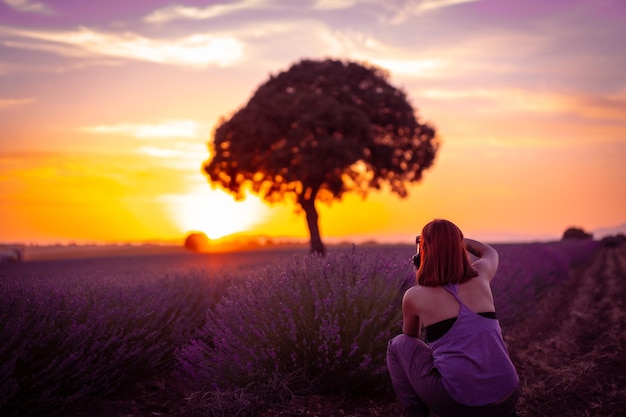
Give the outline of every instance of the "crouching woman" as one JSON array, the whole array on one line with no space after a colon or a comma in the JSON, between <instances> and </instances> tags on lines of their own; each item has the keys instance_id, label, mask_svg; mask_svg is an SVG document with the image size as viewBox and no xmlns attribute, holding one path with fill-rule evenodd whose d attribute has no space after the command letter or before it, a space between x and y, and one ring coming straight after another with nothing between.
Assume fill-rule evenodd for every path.
<instances>
[{"instance_id":1,"label":"crouching woman","mask_svg":"<svg viewBox=\"0 0 626 417\"><path fill-rule=\"evenodd\" d=\"M498 266L498 252L484 243L465 238L457 226L446 220L434 220L426 225L417 241L417 253L413 259L418 268L416 274L417 285L407 289L402 301L403 321L403 332L388 343L387 364L395 392L409 417L428 417L431 411L439 417L504 417L515 416L515 408L520 394L519 379L515 368L509 357L496 315L494 301L490 285ZM425 326L425 342L418 337Z\"/></svg>"}]
</instances>

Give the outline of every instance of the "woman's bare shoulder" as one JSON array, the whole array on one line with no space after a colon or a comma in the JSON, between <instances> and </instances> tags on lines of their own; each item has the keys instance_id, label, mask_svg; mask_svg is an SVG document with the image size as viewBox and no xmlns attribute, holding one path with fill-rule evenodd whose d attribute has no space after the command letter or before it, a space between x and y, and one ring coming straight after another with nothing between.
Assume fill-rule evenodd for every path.
<instances>
[{"instance_id":1,"label":"woman's bare shoulder","mask_svg":"<svg viewBox=\"0 0 626 417\"><path fill-rule=\"evenodd\" d=\"M431 303L438 297L441 292L442 288L440 287L432 287L416 285L408 289L405 293L405 297L411 300L412 302L421 306L427 305Z\"/></svg>"},{"instance_id":2,"label":"woman's bare shoulder","mask_svg":"<svg viewBox=\"0 0 626 417\"><path fill-rule=\"evenodd\" d=\"M418 284L407 289L404 294L404 298L414 298L419 296L420 290L421 287Z\"/></svg>"},{"instance_id":3,"label":"woman's bare shoulder","mask_svg":"<svg viewBox=\"0 0 626 417\"><path fill-rule=\"evenodd\" d=\"M406 293L411 295L414 296L418 296L427 293L433 289L433 287L422 286L418 284L413 286L406 290Z\"/></svg>"},{"instance_id":4,"label":"woman's bare shoulder","mask_svg":"<svg viewBox=\"0 0 626 417\"><path fill-rule=\"evenodd\" d=\"M410 300L414 304L419 304L424 297L424 293L428 291L428 287L424 287L419 285L416 285L409 288L405 291L404 298L406 300Z\"/></svg>"}]
</instances>

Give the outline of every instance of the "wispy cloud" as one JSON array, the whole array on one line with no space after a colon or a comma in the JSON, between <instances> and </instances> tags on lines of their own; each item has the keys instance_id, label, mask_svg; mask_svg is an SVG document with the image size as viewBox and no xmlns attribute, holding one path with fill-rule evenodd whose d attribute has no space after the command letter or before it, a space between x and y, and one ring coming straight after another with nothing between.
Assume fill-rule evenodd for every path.
<instances>
[{"instance_id":1,"label":"wispy cloud","mask_svg":"<svg viewBox=\"0 0 626 417\"><path fill-rule=\"evenodd\" d=\"M118 165L111 169L119 155L109 160L107 156L100 154L96 157L84 155L69 155L54 151L19 151L15 152L0 152L0 181L39 180L46 180L63 177L70 177L79 175L107 177L116 180L120 179L120 166ZM109 166L104 171L102 165ZM110 169L111 176L107 175ZM70 172L74 175L66 175Z\"/></svg>"},{"instance_id":2,"label":"wispy cloud","mask_svg":"<svg viewBox=\"0 0 626 417\"><path fill-rule=\"evenodd\" d=\"M24 30L0 26L0 32L13 36L39 41L41 43L5 42L5 45L20 48L42 50L63 55L85 56L94 55L113 57L173 65L197 67L205 67L211 65L222 66L228 66L238 61L242 58L244 46L241 42L232 36L213 34L194 34L180 39L172 40L151 39L131 32L119 33L110 33L102 32L83 27L73 31L60 31Z\"/></svg>"},{"instance_id":3,"label":"wispy cloud","mask_svg":"<svg viewBox=\"0 0 626 417\"><path fill-rule=\"evenodd\" d=\"M622 91L615 94L606 96L575 94L562 94L555 92L521 90L512 88L499 89L449 90L426 89L417 94L421 97L458 102L463 100L472 101L480 100L488 104L495 111L502 112L506 110L513 111L549 114L564 114L575 115L582 118L609 121L626 122L626 92Z\"/></svg>"},{"instance_id":4,"label":"wispy cloud","mask_svg":"<svg viewBox=\"0 0 626 417\"><path fill-rule=\"evenodd\" d=\"M212 19L233 13L242 10L269 8L273 7L270 1L264 0L244 0L239 2L234 2L230 4L217 4L211 5L201 8L178 5L172 5L155 11L146 16L144 20L150 23L163 23L179 19L186 19L199 20Z\"/></svg>"},{"instance_id":5,"label":"wispy cloud","mask_svg":"<svg viewBox=\"0 0 626 417\"><path fill-rule=\"evenodd\" d=\"M55 43L34 43L30 41L25 41L21 40L17 41L9 40L5 40L2 44L7 47L24 50L40 51L70 57L84 57L90 55L88 51L80 49L70 45ZM0 32L3 30L0 26Z\"/></svg>"},{"instance_id":6,"label":"wispy cloud","mask_svg":"<svg viewBox=\"0 0 626 417\"><path fill-rule=\"evenodd\" d=\"M149 157L165 169L175 172L178 175L183 175L187 178L193 178L203 184L206 184L206 180L201 173L201 168L203 164L209 157L209 152L205 142L193 142L190 140L179 140L174 142L170 141L165 143L151 143L150 146L141 146L135 150L135 154Z\"/></svg>"},{"instance_id":7,"label":"wispy cloud","mask_svg":"<svg viewBox=\"0 0 626 417\"><path fill-rule=\"evenodd\" d=\"M53 14L54 12L50 6L40 2L36 2L29 0L4 0L4 3L13 9L22 12L28 12L46 14Z\"/></svg>"},{"instance_id":8,"label":"wispy cloud","mask_svg":"<svg viewBox=\"0 0 626 417\"><path fill-rule=\"evenodd\" d=\"M395 16L391 19L390 23L397 24L405 23L410 16L418 16L425 13L461 4L474 2L482 0L408 0L405 4L396 11Z\"/></svg>"},{"instance_id":9,"label":"wispy cloud","mask_svg":"<svg viewBox=\"0 0 626 417\"><path fill-rule=\"evenodd\" d=\"M588 95L582 96L575 96L573 102L573 106L579 114L587 118L611 121L619 121L626 124L626 89L618 93L606 96L592 96Z\"/></svg>"},{"instance_id":10,"label":"wispy cloud","mask_svg":"<svg viewBox=\"0 0 626 417\"><path fill-rule=\"evenodd\" d=\"M457 5L459 4L475 2L480 0L423 0L418 3L416 10L418 13L421 12L433 10Z\"/></svg>"},{"instance_id":11,"label":"wispy cloud","mask_svg":"<svg viewBox=\"0 0 626 417\"><path fill-rule=\"evenodd\" d=\"M447 65L443 61L433 60L422 60L382 59L377 59L375 58L370 61L376 65L389 70L391 73L399 75L424 78L425 77L433 77L440 76L442 67L443 68Z\"/></svg>"},{"instance_id":12,"label":"wispy cloud","mask_svg":"<svg viewBox=\"0 0 626 417\"><path fill-rule=\"evenodd\" d=\"M359 2L363 3L363 1L357 0L316 0L313 6L313 9L320 10L334 10L350 8L357 5Z\"/></svg>"},{"instance_id":13,"label":"wispy cloud","mask_svg":"<svg viewBox=\"0 0 626 417\"><path fill-rule=\"evenodd\" d=\"M448 60L441 55L429 54L387 43L369 34L354 30L333 30L329 27L311 22L300 22L291 32L300 34L298 40L302 45L306 42L308 50L312 51L312 55L332 56L351 60L368 62L390 72L393 77L399 76L405 78L440 78L448 75L451 70Z\"/></svg>"},{"instance_id":14,"label":"wispy cloud","mask_svg":"<svg viewBox=\"0 0 626 417\"><path fill-rule=\"evenodd\" d=\"M80 130L91 133L104 134L119 134L132 136L141 139L157 139L180 138L203 138L206 134L206 130L203 126L196 122L191 120L170 120L162 123L152 124L139 124L127 123L112 125L100 125L80 128Z\"/></svg>"},{"instance_id":15,"label":"wispy cloud","mask_svg":"<svg viewBox=\"0 0 626 417\"><path fill-rule=\"evenodd\" d=\"M36 100L31 98L25 99L1 99L0 97L0 110L3 110L9 108L20 106L27 105L36 101Z\"/></svg>"},{"instance_id":16,"label":"wispy cloud","mask_svg":"<svg viewBox=\"0 0 626 417\"><path fill-rule=\"evenodd\" d=\"M171 158L178 157L182 154L180 151L172 149L164 149L156 147L150 146L140 147L137 151L139 153L158 158Z\"/></svg>"}]
</instances>

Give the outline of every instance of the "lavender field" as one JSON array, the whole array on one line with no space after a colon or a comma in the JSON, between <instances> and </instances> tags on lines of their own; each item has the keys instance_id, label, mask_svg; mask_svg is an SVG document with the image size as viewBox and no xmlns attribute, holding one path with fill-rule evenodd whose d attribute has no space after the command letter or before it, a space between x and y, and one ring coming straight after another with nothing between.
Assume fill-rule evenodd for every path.
<instances>
[{"instance_id":1,"label":"lavender field","mask_svg":"<svg viewBox=\"0 0 626 417\"><path fill-rule=\"evenodd\" d=\"M304 249L213 254L182 254L45 261L0 266L0 416L79 415L84 406L120 395L127 387L165 375L177 382L177 391L159 394L180 404L159 409L158 415L256 416L306 395L386 396L391 391L384 360L387 340L400 331L402 293L414 282L414 271L409 259L415 250L413 246L330 247L327 257L307 256ZM518 328L540 312L536 307L545 294L567 282L574 268L586 266L597 252L599 243L591 240L574 240L561 242L495 245L502 260L493 287L497 310L506 340L517 339ZM98 413L93 410L83 415L133 415L120 410Z\"/></svg>"}]
</instances>

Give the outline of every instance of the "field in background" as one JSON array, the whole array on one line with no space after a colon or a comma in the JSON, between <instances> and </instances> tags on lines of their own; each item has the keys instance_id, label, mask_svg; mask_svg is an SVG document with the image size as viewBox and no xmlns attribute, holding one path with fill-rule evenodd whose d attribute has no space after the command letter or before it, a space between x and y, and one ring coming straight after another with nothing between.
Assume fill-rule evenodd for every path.
<instances>
[{"instance_id":1,"label":"field in background","mask_svg":"<svg viewBox=\"0 0 626 417\"><path fill-rule=\"evenodd\" d=\"M523 381L523 395L518 414L522 416L571 416L622 417L618 410L626 410L625 375L624 278L626 274L625 248L603 248L591 258L597 241L495 245L501 255L499 275L494 282L494 292L506 339ZM0 381L0 395L15 397L29 380L18 374L28 369L10 348L24 346L25 337L36 343L37 332L48 334L39 341L41 345L63 348L46 321L45 308L38 310L19 297L30 296L44 304L50 300L69 303L71 294L53 289L68 281L78 294L92 294L92 301L73 301L64 308L86 311L112 319L107 329L81 329L90 337L96 337L99 330L112 334L127 321L148 330L141 337L129 338L124 346L147 350L155 358L164 358L172 352L168 343L183 343L191 337L189 331L170 332L166 341L158 332L166 320L173 329L180 323L200 327L204 319L202 312L218 301L223 288L211 287L200 271L211 271L210 276L229 274L234 279L243 272L262 271L267 265L287 261L306 254L306 248L214 254L197 254L181 251L115 256L100 255L94 258L45 260L0 266L0 294L5 302L0 312L0 337L5 343L0 349L3 371ZM81 402L80 396L65 404L61 416L160 415L164 416L209 415L199 404L194 405L186 385L167 380L167 370L143 362L131 371L142 379L128 380L102 362L100 372L109 372L112 379L119 378L120 385L112 392L82 392L102 400ZM315 416L357 416L398 415L399 409L393 396L370 399L310 395L293 398L290 403L269 411L264 416L295 416L305 414ZM111 309L119 306L100 306L101 310L93 309L99 294L125 287L117 284L142 280L140 287L130 287L128 296L120 296L121 303L134 303L131 317L111 315ZM374 246L361 249L375 256L397 256L407 262L414 251L413 246ZM32 394L46 395L46 385L57 383L48 375L49 381L29 381L40 386L21 399L23 410L45 404L45 399L32 398ZM72 374L72 367L57 363L77 384L64 387L70 392L80 392L81 377L89 383L89 375ZM170 312L150 316L159 304L180 304L173 320ZM59 360L40 352L36 360L42 366ZM151 289L150 284L155 276L171 276L170 281L159 281L159 287ZM18 325L30 326L28 334L14 332ZM70 320L65 323L51 323L61 329L74 323ZM127 354L121 346L110 345L121 354ZM194 285L178 280L183 274ZM35 321L41 321L41 327L33 326ZM204 298L197 288L206 290ZM138 363L146 355L137 355Z\"/></svg>"},{"instance_id":2,"label":"field in background","mask_svg":"<svg viewBox=\"0 0 626 417\"><path fill-rule=\"evenodd\" d=\"M147 245L60 245L38 246L22 246L24 262L47 260L80 259L88 258L105 257L156 255L165 254L179 254L184 252L182 245L178 246L170 245Z\"/></svg>"}]
</instances>

